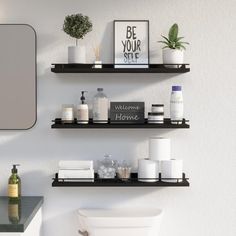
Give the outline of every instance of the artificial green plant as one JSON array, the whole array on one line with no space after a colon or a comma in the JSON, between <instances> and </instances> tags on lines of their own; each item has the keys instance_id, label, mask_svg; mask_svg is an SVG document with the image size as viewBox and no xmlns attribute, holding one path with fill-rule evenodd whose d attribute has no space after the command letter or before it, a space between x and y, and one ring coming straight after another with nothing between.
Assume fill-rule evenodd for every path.
<instances>
[{"instance_id":1,"label":"artificial green plant","mask_svg":"<svg viewBox=\"0 0 236 236\"><path fill-rule=\"evenodd\" d=\"M91 22L89 17L81 14L73 14L65 17L64 23L63 26L63 31L72 37L76 39L76 46L78 45L78 41L79 39L83 39L85 35L91 31L92 31L92 22Z\"/></svg>"},{"instance_id":2,"label":"artificial green plant","mask_svg":"<svg viewBox=\"0 0 236 236\"><path fill-rule=\"evenodd\" d=\"M168 37L162 35L163 41L157 41L164 44L165 46L164 45L163 49L167 48L174 49L180 49L178 50L184 49L184 50L186 49L184 45L185 44L190 44L187 42L185 42L181 40L185 37L180 37L178 36L179 30L178 24L174 23L169 30L169 32Z\"/></svg>"}]
</instances>

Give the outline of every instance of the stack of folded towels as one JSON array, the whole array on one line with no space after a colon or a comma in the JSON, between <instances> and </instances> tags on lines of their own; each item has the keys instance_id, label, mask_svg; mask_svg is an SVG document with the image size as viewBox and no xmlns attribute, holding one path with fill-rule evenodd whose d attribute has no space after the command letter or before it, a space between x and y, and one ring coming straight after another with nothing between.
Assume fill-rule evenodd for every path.
<instances>
[{"instance_id":1,"label":"stack of folded towels","mask_svg":"<svg viewBox=\"0 0 236 236\"><path fill-rule=\"evenodd\" d=\"M94 182L94 174L93 161L87 160L80 160L78 161L59 161L59 168L58 177L59 179L63 179L66 181L75 181L90 182Z\"/></svg>"}]
</instances>

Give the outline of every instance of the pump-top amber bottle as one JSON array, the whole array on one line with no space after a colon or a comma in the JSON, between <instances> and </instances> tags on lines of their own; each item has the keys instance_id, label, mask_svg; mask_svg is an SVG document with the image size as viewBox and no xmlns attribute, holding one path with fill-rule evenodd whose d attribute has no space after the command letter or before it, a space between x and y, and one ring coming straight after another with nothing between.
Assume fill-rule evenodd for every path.
<instances>
[{"instance_id":1,"label":"pump-top amber bottle","mask_svg":"<svg viewBox=\"0 0 236 236\"><path fill-rule=\"evenodd\" d=\"M20 165L14 164L12 169L11 171L12 173L8 181L8 195L9 199L15 199L15 200L20 198L21 194L21 182L20 178L17 173L18 171L16 167Z\"/></svg>"}]
</instances>

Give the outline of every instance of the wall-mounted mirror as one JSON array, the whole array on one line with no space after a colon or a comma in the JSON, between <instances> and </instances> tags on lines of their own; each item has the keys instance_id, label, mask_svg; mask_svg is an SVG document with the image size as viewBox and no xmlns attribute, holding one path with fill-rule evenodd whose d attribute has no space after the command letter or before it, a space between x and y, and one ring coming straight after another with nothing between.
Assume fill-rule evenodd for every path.
<instances>
[{"instance_id":1,"label":"wall-mounted mirror","mask_svg":"<svg viewBox=\"0 0 236 236\"><path fill-rule=\"evenodd\" d=\"M2 24L0 27L0 129L5 130L29 129L35 125L37 116L37 93L36 70L36 34L34 30L31 26L23 24Z\"/></svg>"}]
</instances>

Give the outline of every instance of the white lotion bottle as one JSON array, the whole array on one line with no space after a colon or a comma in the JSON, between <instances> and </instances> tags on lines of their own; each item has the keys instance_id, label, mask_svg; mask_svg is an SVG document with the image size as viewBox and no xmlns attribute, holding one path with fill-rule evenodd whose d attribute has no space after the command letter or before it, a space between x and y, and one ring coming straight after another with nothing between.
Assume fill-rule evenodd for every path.
<instances>
[{"instance_id":1,"label":"white lotion bottle","mask_svg":"<svg viewBox=\"0 0 236 236\"><path fill-rule=\"evenodd\" d=\"M172 86L172 89L170 103L170 115L171 123L174 124L182 123L184 114L183 96L182 91L182 87L180 86Z\"/></svg>"},{"instance_id":2,"label":"white lotion bottle","mask_svg":"<svg viewBox=\"0 0 236 236\"><path fill-rule=\"evenodd\" d=\"M81 104L78 105L77 114L77 123L80 124L88 124L89 120L89 113L88 104L85 103L85 98L84 93L87 91L81 91L82 97L81 95L80 101L81 99Z\"/></svg>"},{"instance_id":3,"label":"white lotion bottle","mask_svg":"<svg viewBox=\"0 0 236 236\"><path fill-rule=\"evenodd\" d=\"M99 88L97 89L98 93L94 96L93 109L93 123L108 123L108 114L109 104L107 96L103 93L103 88Z\"/></svg>"}]
</instances>

